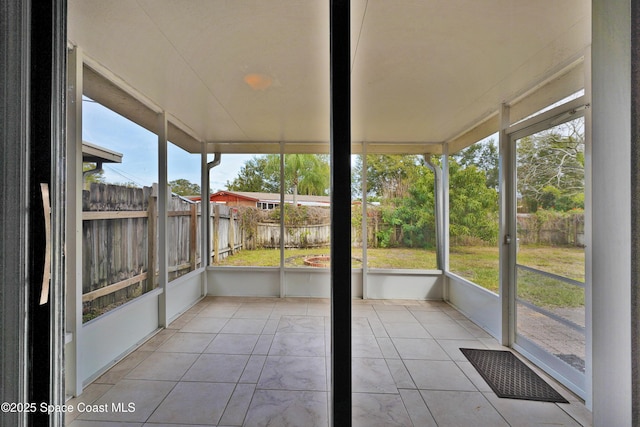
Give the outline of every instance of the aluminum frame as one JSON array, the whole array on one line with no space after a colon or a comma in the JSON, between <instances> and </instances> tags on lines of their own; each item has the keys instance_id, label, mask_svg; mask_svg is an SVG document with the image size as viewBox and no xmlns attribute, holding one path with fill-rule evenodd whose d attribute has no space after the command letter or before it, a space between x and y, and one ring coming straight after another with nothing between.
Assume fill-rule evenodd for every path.
<instances>
[{"instance_id":1,"label":"aluminum frame","mask_svg":"<svg viewBox=\"0 0 640 427\"><path fill-rule=\"evenodd\" d=\"M508 251L508 258L500 261L505 263L504 268L509 273L505 277L506 282L501 282L501 296L503 288L507 291L507 296L502 296L503 306L508 312L507 322L503 317L503 325L508 323L508 342L509 346L526 355L529 359L549 372L559 381L585 400L588 398L588 390L586 381L587 373L581 375L573 371L562 362L548 353L531 341L517 332L517 248L515 243L517 237L516 214L517 192L516 161L516 141L523 138L578 118L585 117L585 112L590 105L584 95L583 96L505 129L505 151L508 155L509 170L505 177L510 187L505 203L509 203L504 208L510 233L505 234L505 245L507 236L511 236ZM585 145L589 132L590 124L585 122ZM586 177L588 165L585 165L585 196L589 185ZM584 289L589 289L591 284L587 281ZM585 336L585 347L586 341L587 329ZM585 306L587 303L585 294Z\"/></svg>"}]
</instances>

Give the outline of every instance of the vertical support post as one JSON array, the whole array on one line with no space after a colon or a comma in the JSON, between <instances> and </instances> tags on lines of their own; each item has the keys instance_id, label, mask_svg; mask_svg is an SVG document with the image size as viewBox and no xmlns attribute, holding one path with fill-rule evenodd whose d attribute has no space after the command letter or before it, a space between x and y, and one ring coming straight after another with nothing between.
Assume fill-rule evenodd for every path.
<instances>
[{"instance_id":1,"label":"vertical support post","mask_svg":"<svg viewBox=\"0 0 640 427\"><path fill-rule=\"evenodd\" d=\"M632 352L631 356L632 364L632 425L640 425L640 172L639 168L640 156L640 14L640 5L636 2L631 2L631 163L632 167L631 174L631 212L632 216L631 235L631 332L632 340L631 344Z\"/></svg>"},{"instance_id":2,"label":"vertical support post","mask_svg":"<svg viewBox=\"0 0 640 427\"><path fill-rule=\"evenodd\" d=\"M516 227L515 221L516 215L516 176L515 172L516 156L516 150L507 132L509 124L509 107L503 103L500 113L499 148L499 154L500 216L499 220L500 226L500 237L499 260L500 265L499 278L500 301L502 310L501 317L501 328L500 337L502 345L511 346L515 340L515 296L516 276L515 272Z\"/></svg>"},{"instance_id":3,"label":"vertical support post","mask_svg":"<svg viewBox=\"0 0 640 427\"><path fill-rule=\"evenodd\" d=\"M211 218L210 185L210 170L219 165L221 161L221 152L216 152L213 161L207 163L206 143L203 143L203 155L202 159L203 175L202 179L203 181L203 191L202 198L203 202L202 211L202 215L203 255L203 268L211 264L211 238L215 235L217 228L212 226ZM206 275L205 273L203 284L203 295L206 295L207 291Z\"/></svg>"},{"instance_id":4,"label":"vertical support post","mask_svg":"<svg viewBox=\"0 0 640 427\"><path fill-rule=\"evenodd\" d=\"M436 222L435 227L437 254L437 265L438 269L444 270L444 251L443 242L444 226L443 205L442 182L442 177L441 168L432 162L430 154L424 154L423 156L427 165L434 174L435 222Z\"/></svg>"},{"instance_id":5,"label":"vertical support post","mask_svg":"<svg viewBox=\"0 0 640 427\"><path fill-rule=\"evenodd\" d=\"M210 264L209 249L210 245L209 240L210 233L209 224L209 211L210 199L209 195L210 191L210 171L207 160L207 145L204 141L202 144L201 165L201 190L200 223L201 231L200 235L201 253L201 267L205 268ZM206 272L205 272L202 293L206 296Z\"/></svg>"},{"instance_id":6,"label":"vertical support post","mask_svg":"<svg viewBox=\"0 0 640 427\"><path fill-rule=\"evenodd\" d=\"M158 285L163 290L159 297L159 327L168 327L167 310L168 276L168 257L167 236L168 214L168 169L167 134L168 130L166 112L162 111L158 116L158 172L159 176L158 193L158 267L159 272Z\"/></svg>"},{"instance_id":7,"label":"vertical support post","mask_svg":"<svg viewBox=\"0 0 640 427\"><path fill-rule=\"evenodd\" d=\"M635 2L630 0L609 1L605 0L593 0L592 5L592 139L592 290L592 332L593 426L634 426L633 409L639 403L633 401L632 356L638 351L632 347L633 335L639 332L633 328L633 285L637 285L637 277L632 277L633 249L633 230L634 214L632 201L638 198L631 171L637 168L632 130L638 118L632 114L637 85L632 72L632 60L638 54L632 49L638 47L632 36L632 11L636 10Z\"/></svg>"},{"instance_id":8,"label":"vertical support post","mask_svg":"<svg viewBox=\"0 0 640 427\"><path fill-rule=\"evenodd\" d=\"M585 395L585 407L592 409L593 400L592 379L592 369L593 363L592 358L593 350L592 346L593 340L592 332L593 306L592 292L593 284L592 274L593 258L593 235L592 226L593 206L592 181L593 159L592 153L593 149L592 138L592 108L587 108L584 113L585 158L584 167L585 194L584 209L585 269ZM591 55L591 49L587 48L585 53L584 64L585 99L587 103L592 104L591 73L592 68Z\"/></svg>"},{"instance_id":9,"label":"vertical support post","mask_svg":"<svg viewBox=\"0 0 640 427\"><path fill-rule=\"evenodd\" d=\"M445 142L443 145L442 162L442 186L441 190L442 196L442 235L443 257L442 261L443 265L441 267L445 273L450 270L450 250L449 227L450 186L449 165L449 144ZM445 276L445 283L443 291L443 299L449 300L447 281Z\"/></svg>"},{"instance_id":10,"label":"vertical support post","mask_svg":"<svg viewBox=\"0 0 640 427\"><path fill-rule=\"evenodd\" d=\"M206 296L208 292L208 278L206 268L210 264L209 251L210 244L209 239L210 233L209 228L210 178L210 171L207 159L207 143L202 141L201 162L201 192L200 215L200 267L205 269L201 277L201 295Z\"/></svg>"},{"instance_id":11,"label":"vertical support post","mask_svg":"<svg viewBox=\"0 0 640 427\"><path fill-rule=\"evenodd\" d=\"M350 36L350 2L346 0L330 0L330 32L331 124L330 147L331 173L331 253L332 327L332 425L352 426L351 313L351 219L350 168L351 131Z\"/></svg>"},{"instance_id":12,"label":"vertical support post","mask_svg":"<svg viewBox=\"0 0 640 427\"><path fill-rule=\"evenodd\" d=\"M286 227L285 222L286 209L285 208L285 146L283 140L280 143L280 216L280 248L279 246L280 254L280 269L279 267L280 275L280 298L286 297L286 281L284 268L285 252Z\"/></svg>"},{"instance_id":13,"label":"vertical support post","mask_svg":"<svg viewBox=\"0 0 640 427\"><path fill-rule=\"evenodd\" d=\"M220 261L219 256L220 247L219 242L220 208L219 204L214 204L214 214L213 229L214 227L213 236L213 250L214 252L213 257L213 261L215 265Z\"/></svg>"},{"instance_id":14,"label":"vertical support post","mask_svg":"<svg viewBox=\"0 0 640 427\"><path fill-rule=\"evenodd\" d=\"M361 185L362 197L362 225L361 229L362 239L362 283L363 299L368 299L368 256L367 252L368 248L368 227L367 204L367 194L368 190L367 183L367 172L368 168L367 159L367 142L362 142L362 181Z\"/></svg>"},{"instance_id":15,"label":"vertical support post","mask_svg":"<svg viewBox=\"0 0 640 427\"><path fill-rule=\"evenodd\" d=\"M67 183L66 206L66 261L67 271L66 284L67 288L66 297L66 332L72 334L72 340L66 347L65 357L66 361L65 373L66 393L73 396L79 396L83 390L83 380L80 374L80 359L79 355L82 339L82 279L82 197L83 191L82 166L83 72L83 52L77 45L69 52L68 67L67 133L67 141L66 154L67 162L66 179Z\"/></svg>"},{"instance_id":16,"label":"vertical support post","mask_svg":"<svg viewBox=\"0 0 640 427\"><path fill-rule=\"evenodd\" d=\"M154 185L148 201L148 224L147 228L148 232L148 246L147 287L147 291L154 289L156 284L156 273L158 265L157 253L158 247L157 243L158 233L158 210L157 206L158 190L157 185Z\"/></svg>"},{"instance_id":17,"label":"vertical support post","mask_svg":"<svg viewBox=\"0 0 640 427\"><path fill-rule=\"evenodd\" d=\"M189 236L190 246L189 253L190 271L194 271L196 269L197 257L197 206L195 203L190 206L190 217L189 230L190 234Z\"/></svg>"}]
</instances>

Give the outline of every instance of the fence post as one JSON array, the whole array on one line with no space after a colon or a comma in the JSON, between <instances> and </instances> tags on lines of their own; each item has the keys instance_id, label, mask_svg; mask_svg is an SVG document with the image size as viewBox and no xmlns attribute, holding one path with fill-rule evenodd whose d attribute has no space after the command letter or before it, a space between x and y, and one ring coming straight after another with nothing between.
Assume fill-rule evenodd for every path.
<instances>
[{"instance_id":1,"label":"fence post","mask_svg":"<svg viewBox=\"0 0 640 427\"><path fill-rule=\"evenodd\" d=\"M235 252L235 222L233 209L229 209L229 243L231 254L232 256Z\"/></svg>"},{"instance_id":2,"label":"fence post","mask_svg":"<svg viewBox=\"0 0 640 427\"><path fill-rule=\"evenodd\" d=\"M190 271L196 270L196 265L197 259L196 255L197 249L197 205L193 203L190 207L189 239L190 245L189 259L190 265Z\"/></svg>"},{"instance_id":3,"label":"fence post","mask_svg":"<svg viewBox=\"0 0 640 427\"><path fill-rule=\"evenodd\" d=\"M379 226L377 212L376 214L374 224L374 230L372 234L373 238L373 247L376 248L378 247L378 242L377 238L379 231Z\"/></svg>"},{"instance_id":4,"label":"fence post","mask_svg":"<svg viewBox=\"0 0 640 427\"><path fill-rule=\"evenodd\" d=\"M155 281L157 262L157 239L157 198L154 191L149 197L148 208L148 239L147 243L148 255L147 282L146 292L155 288ZM155 185L153 189L154 190L156 189Z\"/></svg>"},{"instance_id":5,"label":"fence post","mask_svg":"<svg viewBox=\"0 0 640 427\"><path fill-rule=\"evenodd\" d=\"M220 207L217 203L214 206L214 216L213 239L213 243L214 249L213 260L214 264L219 262L219 233L220 211Z\"/></svg>"}]
</instances>

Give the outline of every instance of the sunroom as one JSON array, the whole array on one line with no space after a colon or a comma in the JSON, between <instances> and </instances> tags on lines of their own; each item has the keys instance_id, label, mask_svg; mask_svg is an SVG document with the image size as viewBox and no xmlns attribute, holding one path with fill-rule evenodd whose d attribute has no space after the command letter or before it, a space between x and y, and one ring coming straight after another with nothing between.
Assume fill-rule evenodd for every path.
<instances>
[{"instance_id":1,"label":"sunroom","mask_svg":"<svg viewBox=\"0 0 640 427\"><path fill-rule=\"evenodd\" d=\"M406 348L408 339L432 340L455 362L458 348L475 341L489 348L509 348L572 398L570 409L557 406L573 425L588 425L592 409L595 423L627 417L614 411L607 390L623 377L630 389L629 360L623 314L611 314L629 285L615 269L616 248L628 241L618 231L620 191L611 189L619 172L606 144L621 137L611 117L627 116L618 105L625 88L605 77L612 67L603 26L627 20L623 7L608 9L604 2L567 1L507 2L263 1L68 1L66 24L66 135L64 183L64 211L64 286L52 285L52 292L64 290L64 373L64 394L80 403L84 392L162 336L208 334L210 350L234 318L260 320L265 330L244 333L257 349L269 328L277 339L286 339L286 329L324 327L313 332L322 340L322 352L306 360L320 365L326 383L318 388L288 388L303 395L322 391L328 404L318 426L350 416L360 426L377 396L396 396L406 410L392 425L421 425L424 419L409 403L419 398L435 426L459 419L438 415L434 384ZM360 376L379 372L364 363L362 328L367 323L395 384L395 392L375 390L367 403ZM217 191L257 191L280 194L260 209L201 202ZM331 196L331 208L300 206L295 197L314 193L299 183L320 163L325 177L317 196ZM121 156L102 173L83 157L86 146ZM176 422L166 401L137 422ZM260 397L262 377L257 377L247 418L237 417L232 425L254 425L250 409ZM515 416L485 395L487 408L498 411L500 422L518 423ZM236 177L262 164L255 189ZM606 353L606 347L620 340L625 357ZM225 408L205 424L225 425ZM185 381L208 383L185 367ZM255 357L277 357L268 352L246 355L245 370ZM128 419L86 416L83 421L124 421ZM186 181L194 185L181 192L175 188ZM294 179L289 174L290 163L298 163ZM455 330L438 322L456 321Z\"/></svg>"}]
</instances>

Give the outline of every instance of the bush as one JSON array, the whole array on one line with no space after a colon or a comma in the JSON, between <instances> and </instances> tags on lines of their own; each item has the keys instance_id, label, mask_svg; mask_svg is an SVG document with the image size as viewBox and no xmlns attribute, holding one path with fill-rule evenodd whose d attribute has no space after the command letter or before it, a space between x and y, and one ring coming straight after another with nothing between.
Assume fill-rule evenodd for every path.
<instances>
[{"instance_id":1,"label":"bush","mask_svg":"<svg viewBox=\"0 0 640 427\"><path fill-rule=\"evenodd\" d=\"M330 212L329 208L305 206L294 206L290 204L285 204L284 210L285 212L285 225L308 225L327 224L330 220ZM278 208L268 211L268 218L269 222L279 222L281 210Z\"/></svg>"}]
</instances>

